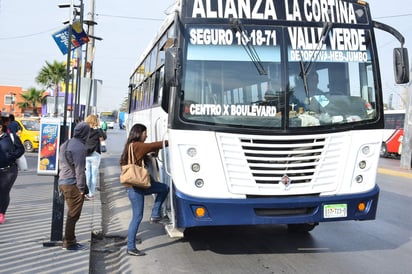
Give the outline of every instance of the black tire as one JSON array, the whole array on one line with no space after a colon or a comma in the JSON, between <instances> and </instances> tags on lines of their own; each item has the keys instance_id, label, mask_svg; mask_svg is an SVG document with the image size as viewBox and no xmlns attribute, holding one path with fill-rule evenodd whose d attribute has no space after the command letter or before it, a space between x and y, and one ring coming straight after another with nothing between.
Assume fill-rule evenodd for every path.
<instances>
[{"instance_id":1,"label":"black tire","mask_svg":"<svg viewBox=\"0 0 412 274\"><path fill-rule=\"evenodd\" d=\"M33 152L34 150L33 145L29 140L26 140L26 142L25 140L23 144L25 148L26 153L27 152Z\"/></svg>"},{"instance_id":2,"label":"black tire","mask_svg":"<svg viewBox=\"0 0 412 274\"><path fill-rule=\"evenodd\" d=\"M380 156L384 158L387 158L389 156L389 152L388 154L386 143L383 142L381 146L380 152Z\"/></svg>"},{"instance_id":3,"label":"black tire","mask_svg":"<svg viewBox=\"0 0 412 274\"><path fill-rule=\"evenodd\" d=\"M311 231L319 224L317 223L304 223L300 224L288 224L288 231L294 233L306 233Z\"/></svg>"}]
</instances>

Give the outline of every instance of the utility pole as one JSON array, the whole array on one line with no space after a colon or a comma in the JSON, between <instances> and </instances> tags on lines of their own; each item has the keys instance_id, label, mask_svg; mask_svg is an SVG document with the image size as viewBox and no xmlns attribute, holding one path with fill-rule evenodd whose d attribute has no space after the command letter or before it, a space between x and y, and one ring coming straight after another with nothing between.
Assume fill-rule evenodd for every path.
<instances>
[{"instance_id":1,"label":"utility pole","mask_svg":"<svg viewBox=\"0 0 412 274\"><path fill-rule=\"evenodd\" d=\"M81 65L82 55L82 46L78 48L77 53L77 59L76 80L76 91L75 95L74 116L74 122L73 127L79 122L80 112L80 103L81 83L81 71L82 63ZM83 21L84 5L83 0L80 0L80 4L79 9L80 7L79 18L80 24L83 29Z\"/></svg>"},{"instance_id":2,"label":"utility pole","mask_svg":"<svg viewBox=\"0 0 412 274\"><path fill-rule=\"evenodd\" d=\"M400 164L401 168L409 169L409 171L412 167L412 95L411 88L410 90L411 85L408 85L407 90L407 94L405 110L405 111L404 134L402 142L402 148Z\"/></svg>"},{"instance_id":3,"label":"utility pole","mask_svg":"<svg viewBox=\"0 0 412 274\"><path fill-rule=\"evenodd\" d=\"M95 46L95 40L102 40L102 38L94 36L94 27L97 23L94 21L95 7L95 0L89 0L89 7L88 18L85 22L88 26L88 35L90 40L86 47L85 65L84 77L89 79L89 91L87 95L86 102L86 116L92 113L91 106L91 102L93 91L93 86L94 82L93 75L93 65Z\"/></svg>"},{"instance_id":4,"label":"utility pole","mask_svg":"<svg viewBox=\"0 0 412 274\"><path fill-rule=\"evenodd\" d=\"M84 77L91 78L92 63L94 58L94 50L95 42L93 36L94 38L94 27L96 24L95 20L94 22L95 7L94 0L89 0L89 11L87 14L87 19L85 22L88 26L88 35L92 37L86 46L86 51L85 64Z\"/></svg>"}]
</instances>

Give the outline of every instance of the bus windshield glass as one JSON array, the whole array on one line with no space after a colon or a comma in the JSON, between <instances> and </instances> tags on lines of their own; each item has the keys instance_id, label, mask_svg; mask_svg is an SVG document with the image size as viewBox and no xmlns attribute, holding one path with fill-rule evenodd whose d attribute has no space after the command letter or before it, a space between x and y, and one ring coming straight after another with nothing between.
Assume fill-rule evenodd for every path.
<instances>
[{"instance_id":1,"label":"bus windshield glass","mask_svg":"<svg viewBox=\"0 0 412 274\"><path fill-rule=\"evenodd\" d=\"M374 78L371 37L370 31L361 24L357 25L352 24L336 27L333 23L312 25L289 25L285 22L274 25L252 25L242 24L236 29L228 19L227 26L217 25L188 25L186 32L186 53L183 72L181 115L184 120L196 123L281 129L332 125L336 126L367 122L377 119L375 83ZM361 12L354 12L355 16L364 16Z\"/></svg>"}]
</instances>

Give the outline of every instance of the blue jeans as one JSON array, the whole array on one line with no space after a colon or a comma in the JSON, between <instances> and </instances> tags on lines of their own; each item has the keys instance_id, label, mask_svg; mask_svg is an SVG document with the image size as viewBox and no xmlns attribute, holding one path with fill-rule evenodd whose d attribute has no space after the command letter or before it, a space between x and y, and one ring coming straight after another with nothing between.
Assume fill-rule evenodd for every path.
<instances>
[{"instance_id":1,"label":"blue jeans","mask_svg":"<svg viewBox=\"0 0 412 274\"><path fill-rule=\"evenodd\" d=\"M139 226L143 218L144 202L144 195L157 194L155 200L152 210L151 217L161 217L161 207L169 192L169 187L165 184L154 181L151 177L151 187L147 189L141 189L130 187L126 188L128 195L132 208L132 217L129 225L127 246L128 250L132 250L135 248L136 236Z\"/></svg>"},{"instance_id":2,"label":"blue jeans","mask_svg":"<svg viewBox=\"0 0 412 274\"><path fill-rule=\"evenodd\" d=\"M97 152L93 152L91 155L86 157L86 182L89 190L89 194L87 195L91 196L94 195L97 182L99 167L101 159L101 155Z\"/></svg>"}]
</instances>

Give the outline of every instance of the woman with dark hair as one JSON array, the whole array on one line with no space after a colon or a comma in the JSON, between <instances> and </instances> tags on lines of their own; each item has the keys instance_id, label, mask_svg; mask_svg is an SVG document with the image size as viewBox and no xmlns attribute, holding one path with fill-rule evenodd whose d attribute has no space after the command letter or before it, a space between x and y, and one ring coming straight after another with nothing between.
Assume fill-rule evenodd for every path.
<instances>
[{"instance_id":1,"label":"woman with dark hair","mask_svg":"<svg viewBox=\"0 0 412 274\"><path fill-rule=\"evenodd\" d=\"M136 248L136 235L143 216L144 202L144 195L157 194L153 207L150 220L153 223L159 223L167 220L167 217L162 217L161 212L161 207L169 191L169 187L165 184L155 181L151 175L151 187L147 189L142 189L126 185L128 196L132 206L132 218L130 222L128 231L127 252L129 255L138 256L142 256L146 254ZM128 156L129 144L132 144L132 147L136 164L141 166L146 155L151 152L157 153L163 146L162 142L145 143L147 136L147 127L141 124L135 124L131 129L120 159L120 165L122 166L128 164ZM166 140L166 146L169 144Z\"/></svg>"},{"instance_id":2,"label":"woman with dark hair","mask_svg":"<svg viewBox=\"0 0 412 274\"><path fill-rule=\"evenodd\" d=\"M0 224L3 224L5 221L5 214L10 202L10 192L13 185L18 175L18 168L16 162L17 159L23 155L25 151L24 147L21 142L19 137L13 133L7 133L7 127L5 122L0 118L0 184Z\"/></svg>"}]
</instances>

